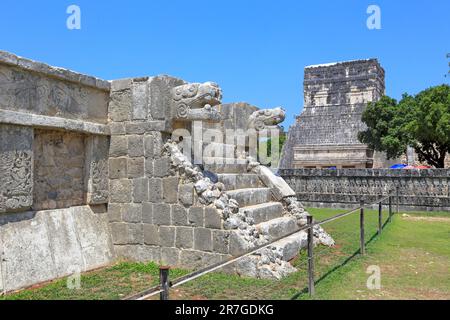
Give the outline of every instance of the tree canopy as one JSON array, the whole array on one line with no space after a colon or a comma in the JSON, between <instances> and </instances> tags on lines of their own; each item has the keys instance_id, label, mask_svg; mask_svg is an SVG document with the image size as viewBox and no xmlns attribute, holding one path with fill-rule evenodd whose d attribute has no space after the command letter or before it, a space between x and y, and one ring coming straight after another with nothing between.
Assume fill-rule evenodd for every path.
<instances>
[{"instance_id":1,"label":"tree canopy","mask_svg":"<svg viewBox=\"0 0 450 320\"><path fill-rule=\"evenodd\" d=\"M397 158L404 154L409 146L413 147L418 156L419 160L437 168L444 168L446 156L450 150L450 85L439 85L425 90L414 96L404 94L400 102L387 96L382 97L378 102L370 103L362 115L362 120L367 126L367 130L359 133L358 137L361 142L366 144L371 148L378 151L386 152L388 159Z\"/></svg>"}]
</instances>

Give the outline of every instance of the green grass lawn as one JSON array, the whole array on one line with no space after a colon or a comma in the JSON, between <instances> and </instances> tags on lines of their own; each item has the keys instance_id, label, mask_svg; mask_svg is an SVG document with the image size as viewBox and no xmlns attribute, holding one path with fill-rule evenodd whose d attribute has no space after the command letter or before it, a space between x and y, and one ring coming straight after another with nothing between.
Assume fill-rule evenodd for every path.
<instances>
[{"instance_id":1,"label":"green grass lawn","mask_svg":"<svg viewBox=\"0 0 450 320\"><path fill-rule=\"evenodd\" d=\"M397 214L391 223L386 225L381 237L376 237L377 223L377 212L368 210L366 214L367 255L363 256L359 255L359 215L355 214L333 222L323 227L337 240L334 248L317 247L315 260L316 270L316 295L313 299L450 299L450 215L446 213L409 213L407 218ZM111 267L87 273L82 276L80 289L67 289L67 279L61 279L46 285L6 296L0 299L120 299L158 283L159 267L154 263L146 264L123 262ZM306 291L307 273L305 253L303 251L293 262L299 271L280 281L251 279L220 273L209 274L177 288L171 290L171 299L311 299ZM369 290L366 286L368 275L365 270L372 265L380 266L382 290ZM323 209L310 209L309 211L318 221L344 211L343 210ZM171 279L174 279L189 272L188 270L171 270Z\"/></svg>"}]
</instances>

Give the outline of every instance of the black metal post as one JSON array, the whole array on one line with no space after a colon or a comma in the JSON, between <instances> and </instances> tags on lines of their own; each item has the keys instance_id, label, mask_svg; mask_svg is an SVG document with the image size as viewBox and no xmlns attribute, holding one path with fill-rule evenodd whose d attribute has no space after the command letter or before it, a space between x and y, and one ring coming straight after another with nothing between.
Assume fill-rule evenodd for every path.
<instances>
[{"instance_id":1,"label":"black metal post","mask_svg":"<svg viewBox=\"0 0 450 320\"><path fill-rule=\"evenodd\" d=\"M163 290L160 294L160 300L169 300L169 286L170 288L169 279L169 273L170 267L162 266L160 268L160 285L162 290Z\"/></svg>"},{"instance_id":2,"label":"black metal post","mask_svg":"<svg viewBox=\"0 0 450 320\"><path fill-rule=\"evenodd\" d=\"M313 241L314 241L313 219L313 217L312 216L308 216L307 218L307 222L309 227L308 232L308 284L309 294L311 297L315 295L314 270L314 257L313 253L314 245Z\"/></svg>"},{"instance_id":3,"label":"black metal post","mask_svg":"<svg viewBox=\"0 0 450 320\"><path fill-rule=\"evenodd\" d=\"M360 205L361 206L360 211L360 251L361 255L365 255L365 239L364 220L364 200L361 200Z\"/></svg>"},{"instance_id":4,"label":"black metal post","mask_svg":"<svg viewBox=\"0 0 450 320\"><path fill-rule=\"evenodd\" d=\"M382 205L383 207L382 201L380 201L378 211L378 235L381 236L382 230L382 222L383 224L382 219L383 221L382 214Z\"/></svg>"},{"instance_id":5,"label":"black metal post","mask_svg":"<svg viewBox=\"0 0 450 320\"><path fill-rule=\"evenodd\" d=\"M396 188L396 202L397 200L396 207L397 205L396 209L396 213L399 214L399 205L400 201L399 200L400 194L399 190L400 188L398 185Z\"/></svg>"},{"instance_id":6,"label":"black metal post","mask_svg":"<svg viewBox=\"0 0 450 320\"><path fill-rule=\"evenodd\" d=\"M392 220L392 196L389 196L389 220L388 218L389 224Z\"/></svg>"}]
</instances>

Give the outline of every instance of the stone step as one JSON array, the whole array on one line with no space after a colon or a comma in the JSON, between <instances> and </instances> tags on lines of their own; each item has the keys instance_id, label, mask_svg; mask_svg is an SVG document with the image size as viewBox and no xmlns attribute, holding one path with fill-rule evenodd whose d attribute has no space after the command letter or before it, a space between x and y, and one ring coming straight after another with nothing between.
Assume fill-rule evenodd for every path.
<instances>
[{"instance_id":1,"label":"stone step","mask_svg":"<svg viewBox=\"0 0 450 320\"><path fill-rule=\"evenodd\" d=\"M227 190L227 194L238 202L240 207L244 207L256 205L268 202L270 202L272 197L271 189L267 188L246 188L244 189L239 189L228 191Z\"/></svg>"},{"instance_id":2,"label":"stone step","mask_svg":"<svg viewBox=\"0 0 450 320\"><path fill-rule=\"evenodd\" d=\"M245 159L224 158L216 157L204 157L203 160L204 169L213 172L217 174L224 173L238 173L242 174L247 172L247 164Z\"/></svg>"},{"instance_id":3,"label":"stone step","mask_svg":"<svg viewBox=\"0 0 450 320\"><path fill-rule=\"evenodd\" d=\"M275 239L279 238L288 234L294 232L299 228L297 224L297 220L292 217L282 217L263 222L256 226L257 229L261 234L268 235L271 241Z\"/></svg>"},{"instance_id":4,"label":"stone step","mask_svg":"<svg viewBox=\"0 0 450 320\"><path fill-rule=\"evenodd\" d=\"M257 205L244 207L240 208L241 212L245 213L245 215L250 217L254 219L256 225L270 220L282 217L284 209L282 204L278 202L268 202Z\"/></svg>"},{"instance_id":5,"label":"stone step","mask_svg":"<svg viewBox=\"0 0 450 320\"><path fill-rule=\"evenodd\" d=\"M308 238L307 232L303 231L298 232L273 244L272 248L277 251L281 253L284 261L290 261L296 257L299 253L301 249L307 248L307 236Z\"/></svg>"},{"instance_id":6,"label":"stone step","mask_svg":"<svg viewBox=\"0 0 450 320\"><path fill-rule=\"evenodd\" d=\"M212 142L208 143L203 143L203 156L206 157L213 157L230 158L234 158L235 156L236 146L234 145L219 143L215 142Z\"/></svg>"},{"instance_id":7,"label":"stone step","mask_svg":"<svg viewBox=\"0 0 450 320\"><path fill-rule=\"evenodd\" d=\"M247 188L264 187L259 177L255 174L243 174L230 173L226 174L218 174L219 182L222 182L225 186L227 190L231 190Z\"/></svg>"}]
</instances>

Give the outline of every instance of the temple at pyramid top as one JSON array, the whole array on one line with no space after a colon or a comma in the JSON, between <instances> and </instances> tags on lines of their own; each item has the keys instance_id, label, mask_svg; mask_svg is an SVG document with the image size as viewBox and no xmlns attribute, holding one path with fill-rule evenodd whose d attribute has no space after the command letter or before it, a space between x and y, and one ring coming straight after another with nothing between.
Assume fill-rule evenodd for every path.
<instances>
[{"instance_id":1,"label":"temple at pyramid top","mask_svg":"<svg viewBox=\"0 0 450 320\"><path fill-rule=\"evenodd\" d=\"M304 83L304 106L303 111L289 131L288 139L284 149L280 168L371 168L384 166L384 156L376 154L365 145L360 143L357 137L359 131L365 130L365 126L361 119L362 113L369 102L378 101L385 93L385 73L377 59L351 61L309 66L305 68Z\"/></svg>"}]
</instances>

